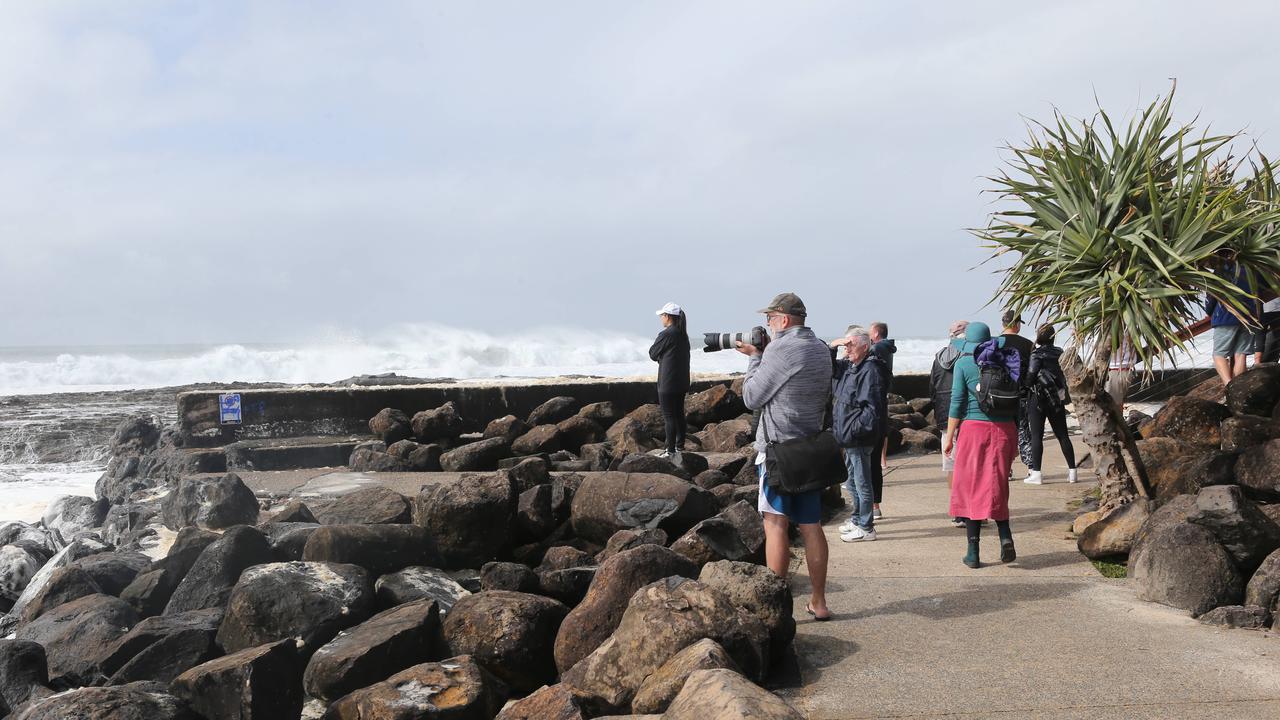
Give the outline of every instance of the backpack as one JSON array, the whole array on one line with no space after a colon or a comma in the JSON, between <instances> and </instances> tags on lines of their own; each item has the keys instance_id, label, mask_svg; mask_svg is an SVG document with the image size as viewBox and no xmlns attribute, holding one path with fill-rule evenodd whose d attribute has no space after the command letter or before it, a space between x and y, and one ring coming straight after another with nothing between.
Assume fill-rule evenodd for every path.
<instances>
[{"instance_id":1,"label":"backpack","mask_svg":"<svg viewBox=\"0 0 1280 720\"><path fill-rule=\"evenodd\" d=\"M979 381L975 393L981 410L989 416L1015 417L1018 412L1022 387L1010 369L1019 365L1019 354L1016 349L991 347L991 362L979 362L980 374ZM976 360L979 356L983 348L980 346L979 351L974 353Z\"/></svg>"},{"instance_id":2,"label":"backpack","mask_svg":"<svg viewBox=\"0 0 1280 720\"><path fill-rule=\"evenodd\" d=\"M1039 406L1046 410L1051 410L1055 412L1064 408L1070 401L1069 392L1061 376L1047 368L1041 366L1035 379L1034 390Z\"/></svg>"}]
</instances>

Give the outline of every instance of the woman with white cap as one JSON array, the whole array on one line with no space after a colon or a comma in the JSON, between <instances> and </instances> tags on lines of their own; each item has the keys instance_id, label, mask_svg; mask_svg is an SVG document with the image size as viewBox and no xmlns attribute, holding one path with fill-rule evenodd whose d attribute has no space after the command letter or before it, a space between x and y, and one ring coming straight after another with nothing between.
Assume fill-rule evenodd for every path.
<instances>
[{"instance_id":1,"label":"woman with white cap","mask_svg":"<svg viewBox=\"0 0 1280 720\"><path fill-rule=\"evenodd\" d=\"M687 332L687 319L685 313L677 304L670 302L657 311L663 327L649 351L650 358L659 363L657 386L659 402L664 418L666 448L661 456L671 458L683 449L687 428L684 406L685 396L690 386L690 344Z\"/></svg>"}]
</instances>

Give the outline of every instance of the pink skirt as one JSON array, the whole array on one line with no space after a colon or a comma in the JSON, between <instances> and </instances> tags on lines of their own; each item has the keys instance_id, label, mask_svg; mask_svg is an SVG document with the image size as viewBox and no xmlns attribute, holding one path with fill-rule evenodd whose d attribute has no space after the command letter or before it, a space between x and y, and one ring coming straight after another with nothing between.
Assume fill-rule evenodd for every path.
<instances>
[{"instance_id":1,"label":"pink skirt","mask_svg":"<svg viewBox=\"0 0 1280 720\"><path fill-rule=\"evenodd\" d=\"M1017 429L1015 422L996 422L976 420L964 420L959 429L954 452L955 463L950 503L950 516L979 520L1008 520L1009 474L1013 459L1018 451Z\"/></svg>"}]
</instances>

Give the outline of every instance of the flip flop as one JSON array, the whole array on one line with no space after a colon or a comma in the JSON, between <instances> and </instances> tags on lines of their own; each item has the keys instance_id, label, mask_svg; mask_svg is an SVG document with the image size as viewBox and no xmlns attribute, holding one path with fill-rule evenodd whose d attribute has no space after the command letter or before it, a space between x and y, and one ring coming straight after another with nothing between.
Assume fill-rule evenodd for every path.
<instances>
[{"instance_id":1,"label":"flip flop","mask_svg":"<svg viewBox=\"0 0 1280 720\"><path fill-rule=\"evenodd\" d=\"M831 620L832 616L829 614L825 616L818 616L809 604L806 604L806 612L810 615L817 621L822 622Z\"/></svg>"}]
</instances>

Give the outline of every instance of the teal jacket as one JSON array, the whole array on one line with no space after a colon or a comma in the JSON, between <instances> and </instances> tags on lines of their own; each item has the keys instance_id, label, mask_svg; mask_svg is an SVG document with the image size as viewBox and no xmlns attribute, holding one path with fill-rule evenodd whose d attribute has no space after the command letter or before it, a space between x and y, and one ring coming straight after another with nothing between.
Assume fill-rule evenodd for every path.
<instances>
[{"instance_id":1,"label":"teal jacket","mask_svg":"<svg viewBox=\"0 0 1280 720\"><path fill-rule=\"evenodd\" d=\"M994 422L1016 422L1016 416L989 416L981 410L976 392L980 377L980 370L973 356L978 344L967 341L963 347L961 356L954 365L951 400L948 417L963 420L978 420ZM998 338L1001 348L1004 343L1002 338Z\"/></svg>"}]
</instances>

